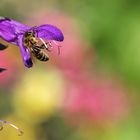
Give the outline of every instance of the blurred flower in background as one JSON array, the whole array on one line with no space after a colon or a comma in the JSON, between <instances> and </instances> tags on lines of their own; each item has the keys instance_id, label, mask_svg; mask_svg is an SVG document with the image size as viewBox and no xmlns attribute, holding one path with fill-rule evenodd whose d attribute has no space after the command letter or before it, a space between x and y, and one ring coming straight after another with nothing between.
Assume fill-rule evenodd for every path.
<instances>
[{"instance_id":1,"label":"blurred flower in background","mask_svg":"<svg viewBox=\"0 0 140 140\"><path fill-rule=\"evenodd\" d=\"M129 108L128 101L126 94L126 92L120 85L116 80L110 79L106 77L102 77L98 75L99 76L93 77L93 79L90 78L92 77L88 77L80 79L72 80L67 89L68 92L66 96L64 104L63 103L64 109L64 114L67 116L68 122L75 124L82 125L91 125L95 124L101 127L108 127L120 122L127 116Z\"/></svg>"},{"instance_id":2,"label":"blurred flower in background","mask_svg":"<svg viewBox=\"0 0 140 140\"><path fill-rule=\"evenodd\" d=\"M14 52L12 47L15 47L13 46L9 46L6 50L2 51L0 51L0 56L2 61L0 61L0 67L2 67L8 70L6 70L6 71L1 74L0 79L0 85L1 89L3 87L8 87L12 86L18 77L18 76L20 72L20 66L18 58L18 54L17 57L15 54L17 53ZM5 45L7 44L5 42L1 42L5 44L4 45L8 46L10 44ZM16 77L15 75L16 73Z\"/></svg>"},{"instance_id":3,"label":"blurred flower in background","mask_svg":"<svg viewBox=\"0 0 140 140\"><path fill-rule=\"evenodd\" d=\"M64 82L65 82L63 77L61 73L56 69L51 68L45 69L38 68L34 69L34 70L26 72L22 80L15 90L13 100L14 107L18 115L25 120L26 120L31 123L39 123L45 120L53 115L59 107L60 106L63 99L65 87Z\"/></svg>"}]
</instances>

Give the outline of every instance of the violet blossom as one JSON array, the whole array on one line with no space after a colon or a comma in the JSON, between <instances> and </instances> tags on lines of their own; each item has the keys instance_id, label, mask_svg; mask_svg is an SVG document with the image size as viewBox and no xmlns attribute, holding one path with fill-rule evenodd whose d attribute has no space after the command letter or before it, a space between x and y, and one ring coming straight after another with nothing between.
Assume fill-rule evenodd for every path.
<instances>
[{"instance_id":1,"label":"violet blossom","mask_svg":"<svg viewBox=\"0 0 140 140\"><path fill-rule=\"evenodd\" d=\"M6 46L0 43L0 51L1 51L7 48L9 46ZM0 73L6 70L5 68L0 68Z\"/></svg>"},{"instance_id":2,"label":"violet blossom","mask_svg":"<svg viewBox=\"0 0 140 140\"><path fill-rule=\"evenodd\" d=\"M46 24L38 26L31 27L14 20L9 18L4 17L0 17L0 37L6 41L12 44L19 46L21 53L23 61L25 66L29 68L33 66L33 64L32 60L31 55L27 47L25 46L24 45L23 38L26 32L31 31L33 31L35 33L35 37L36 39L40 39L45 45L47 48L52 47L51 42L55 42L53 43L58 46L56 42L54 41L58 41L60 42L64 40L64 38L63 34L60 29L52 25Z\"/></svg>"},{"instance_id":3,"label":"violet blossom","mask_svg":"<svg viewBox=\"0 0 140 140\"><path fill-rule=\"evenodd\" d=\"M0 68L0 72L2 72L6 70L5 68Z\"/></svg>"}]
</instances>

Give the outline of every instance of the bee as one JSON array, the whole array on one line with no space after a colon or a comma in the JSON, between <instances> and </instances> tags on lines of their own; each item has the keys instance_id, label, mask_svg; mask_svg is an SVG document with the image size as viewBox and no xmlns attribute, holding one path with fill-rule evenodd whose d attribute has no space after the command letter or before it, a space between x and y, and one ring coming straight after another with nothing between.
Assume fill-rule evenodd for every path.
<instances>
[{"instance_id":1,"label":"bee","mask_svg":"<svg viewBox=\"0 0 140 140\"><path fill-rule=\"evenodd\" d=\"M37 45L33 45L31 48L31 51L35 58L36 57L38 60L43 61L48 61L49 59L48 55L47 54L44 50L45 47L43 43L41 46Z\"/></svg>"},{"instance_id":2,"label":"bee","mask_svg":"<svg viewBox=\"0 0 140 140\"><path fill-rule=\"evenodd\" d=\"M23 43L24 41L24 47L25 45L28 49L32 57L34 56L35 58L41 61L47 61L49 60L49 56L47 54L45 50L48 50L46 46L46 44L42 44L40 45L38 44L38 40L36 39L35 34L33 31L29 31L25 33Z\"/></svg>"}]
</instances>

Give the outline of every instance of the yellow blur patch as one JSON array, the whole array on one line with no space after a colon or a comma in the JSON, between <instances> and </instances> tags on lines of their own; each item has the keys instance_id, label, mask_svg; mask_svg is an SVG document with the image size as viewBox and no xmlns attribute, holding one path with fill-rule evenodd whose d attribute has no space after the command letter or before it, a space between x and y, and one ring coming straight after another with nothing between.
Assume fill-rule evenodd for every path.
<instances>
[{"instance_id":1,"label":"yellow blur patch","mask_svg":"<svg viewBox=\"0 0 140 140\"><path fill-rule=\"evenodd\" d=\"M61 74L58 70L52 69L47 70L45 69L37 69L29 71L24 75L22 80L15 90L14 98L13 100L14 106L18 114L19 114L26 119L31 121L36 122L40 121L45 118L45 119L53 114L59 107L63 98L64 90L64 80Z\"/></svg>"}]
</instances>

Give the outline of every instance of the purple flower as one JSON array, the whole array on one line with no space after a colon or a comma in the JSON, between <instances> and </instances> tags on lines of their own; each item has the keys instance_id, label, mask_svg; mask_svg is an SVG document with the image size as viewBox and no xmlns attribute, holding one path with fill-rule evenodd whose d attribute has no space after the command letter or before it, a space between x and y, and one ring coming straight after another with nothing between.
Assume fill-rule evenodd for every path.
<instances>
[{"instance_id":1,"label":"purple flower","mask_svg":"<svg viewBox=\"0 0 140 140\"><path fill-rule=\"evenodd\" d=\"M6 70L5 68L0 68L0 73Z\"/></svg>"},{"instance_id":2,"label":"purple flower","mask_svg":"<svg viewBox=\"0 0 140 140\"><path fill-rule=\"evenodd\" d=\"M34 32L35 36L36 39L40 39L45 45L47 48L48 50L48 47L52 47L51 42L58 41L63 41L64 39L63 32L62 34L61 30L56 27L52 25L46 24L39 26L31 27L18 22L12 19L7 18L3 17L0 17L0 37L10 43L16 45L20 47L20 49L22 56L23 61L25 66L29 68L33 66L33 64L30 52L27 46L24 46L24 37L26 33L30 31ZM45 43L47 40L47 46ZM44 38L45 40L45 41L43 40ZM57 45L56 42L55 44Z\"/></svg>"},{"instance_id":3,"label":"purple flower","mask_svg":"<svg viewBox=\"0 0 140 140\"><path fill-rule=\"evenodd\" d=\"M9 46L6 46L0 43L0 51L4 50ZM6 70L5 68L0 68L0 73Z\"/></svg>"},{"instance_id":4,"label":"purple flower","mask_svg":"<svg viewBox=\"0 0 140 140\"><path fill-rule=\"evenodd\" d=\"M5 45L0 43L0 51L5 50L8 46Z\"/></svg>"}]
</instances>

